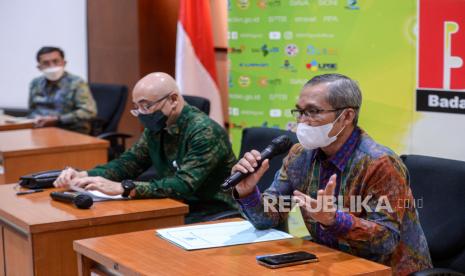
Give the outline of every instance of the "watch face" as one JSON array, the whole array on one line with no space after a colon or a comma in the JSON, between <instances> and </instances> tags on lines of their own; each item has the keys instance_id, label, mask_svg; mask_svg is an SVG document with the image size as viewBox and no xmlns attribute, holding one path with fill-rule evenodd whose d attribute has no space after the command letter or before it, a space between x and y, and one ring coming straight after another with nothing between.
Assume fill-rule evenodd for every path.
<instances>
[{"instance_id":1,"label":"watch face","mask_svg":"<svg viewBox=\"0 0 465 276\"><path fill-rule=\"evenodd\" d=\"M128 197L131 191L131 190L135 188L135 185L132 180L123 180L122 183L121 183L124 190L123 194L121 195L124 197Z\"/></svg>"},{"instance_id":2,"label":"watch face","mask_svg":"<svg viewBox=\"0 0 465 276\"><path fill-rule=\"evenodd\" d=\"M135 184L130 180L125 180L124 182L123 180L123 185L124 189L130 189L134 188Z\"/></svg>"}]
</instances>

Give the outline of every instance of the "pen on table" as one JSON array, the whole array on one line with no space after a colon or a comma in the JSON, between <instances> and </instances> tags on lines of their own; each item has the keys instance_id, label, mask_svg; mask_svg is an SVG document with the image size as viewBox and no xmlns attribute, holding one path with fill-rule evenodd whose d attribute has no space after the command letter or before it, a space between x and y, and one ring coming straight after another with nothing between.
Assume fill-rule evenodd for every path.
<instances>
[{"instance_id":1,"label":"pen on table","mask_svg":"<svg viewBox=\"0 0 465 276\"><path fill-rule=\"evenodd\" d=\"M22 195L34 193L38 192L42 192L44 190L42 189L37 189L33 190L30 190L17 192L16 195Z\"/></svg>"}]
</instances>

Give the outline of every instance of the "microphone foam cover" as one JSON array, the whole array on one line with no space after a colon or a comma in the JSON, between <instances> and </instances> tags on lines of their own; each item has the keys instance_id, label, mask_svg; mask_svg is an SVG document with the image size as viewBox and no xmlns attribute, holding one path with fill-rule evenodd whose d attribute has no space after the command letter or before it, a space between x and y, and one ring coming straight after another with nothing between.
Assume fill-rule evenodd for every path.
<instances>
[{"instance_id":1,"label":"microphone foam cover","mask_svg":"<svg viewBox=\"0 0 465 276\"><path fill-rule=\"evenodd\" d=\"M77 208L82 209L86 209L90 208L93 204L93 200L91 196L83 194L80 194L75 197L74 201L73 201Z\"/></svg>"}]
</instances>

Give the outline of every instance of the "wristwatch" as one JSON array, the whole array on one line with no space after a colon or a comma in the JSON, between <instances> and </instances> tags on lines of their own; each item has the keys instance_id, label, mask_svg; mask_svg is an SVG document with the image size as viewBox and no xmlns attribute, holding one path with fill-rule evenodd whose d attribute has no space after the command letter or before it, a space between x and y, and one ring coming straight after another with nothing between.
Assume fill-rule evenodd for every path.
<instances>
[{"instance_id":1,"label":"wristwatch","mask_svg":"<svg viewBox=\"0 0 465 276\"><path fill-rule=\"evenodd\" d=\"M130 193L136 186L132 180L124 180L121 182L122 188L123 186L124 192L122 193L122 197L127 198L129 197Z\"/></svg>"}]
</instances>

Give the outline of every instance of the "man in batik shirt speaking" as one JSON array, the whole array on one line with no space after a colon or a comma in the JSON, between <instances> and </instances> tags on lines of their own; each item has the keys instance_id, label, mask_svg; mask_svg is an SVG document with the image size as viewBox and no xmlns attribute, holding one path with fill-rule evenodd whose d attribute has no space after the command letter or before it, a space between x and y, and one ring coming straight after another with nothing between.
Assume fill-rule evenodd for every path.
<instances>
[{"instance_id":1,"label":"man in batik shirt speaking","mask_svg":"<svg viewBox=\"0 0 465 276\"><path fill-rule=\"evenodd\" d=\"M390 266L394 275L406 275L432 266L426 239L422 230L414 204L414 199L408 183L408 172L399 157L390 149L377 143L365 132L357 126L362 97L357 83L348 77L338 74L327 74L314 77L303 86L293 113L298 121L297 130L298 143L292 147L270 186L262 195L255 184L269 167L268 160L264 160L262 166L257 169L257 160L260 160L260 153L256 150L247 153L233 168L233 172L237 171L253 173L235 187L233 194L239 203L243 214L259 229L274 227L286 221L289 209L284 207L286 201L281 198L293 196L294 201L299 204L306 225L314 241L340 250Z\"/></svg>"}]
</instances>

